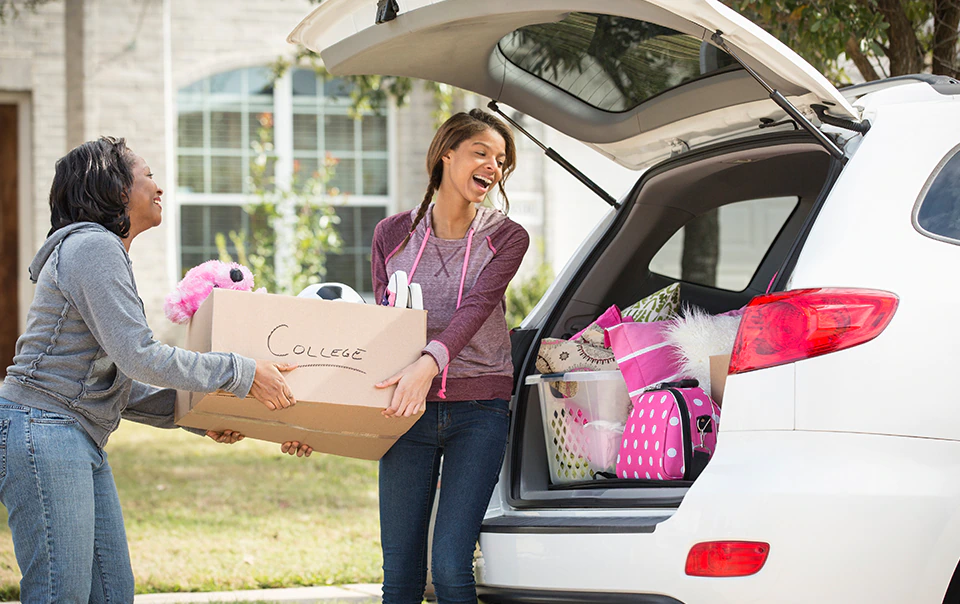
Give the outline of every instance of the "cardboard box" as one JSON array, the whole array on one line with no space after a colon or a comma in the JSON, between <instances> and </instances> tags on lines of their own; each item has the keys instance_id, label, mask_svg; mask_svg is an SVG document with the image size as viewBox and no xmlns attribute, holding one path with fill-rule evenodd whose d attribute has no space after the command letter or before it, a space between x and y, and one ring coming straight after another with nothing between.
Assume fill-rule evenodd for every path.
<instances>
[{"instance_id":1,"label":"cardboard box","mask_svg":"<svg viewBox=\"0 0 960 604\"><path fill-rule=\"evenodd\" d=\"M231 429L252 438L275 442L297 441L311 445L314 451L371 460L379 459L419 417L385 418L380 411L388 406L395 388L377 389L373 386L419 358L426 339L426 311L215 289L196 312L188 327L185 348L201 352L218 351L234 352L252 358L299 364L298 368L284 375L298 403L287 409L271 410L252 397L240 399L224 391L205 394L179 391L175 417L178 425L218 431Z\"/></svg>"},{"instance_id":2,"label":"cardboard box","mask_svg":"<svg viewBox=\"0 0 960 604\"><path fill-rule=\"evenodd\" d=\"M722 401L726 378L727 378L731 355L717 355L709 357L710 367L710 387L711 389L710 396L718 405L722 406Z\"/></svg>"}]
</instances>

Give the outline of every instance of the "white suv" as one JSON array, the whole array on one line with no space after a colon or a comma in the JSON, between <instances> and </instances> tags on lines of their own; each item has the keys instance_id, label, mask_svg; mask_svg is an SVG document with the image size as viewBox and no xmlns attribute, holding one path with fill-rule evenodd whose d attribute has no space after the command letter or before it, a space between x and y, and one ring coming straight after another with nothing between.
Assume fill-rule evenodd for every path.
<instances>
[{"instance_id":1,"label":"white suv","mask_svg":"<svg viewBox=\"0 0 960 604\"><path fill-rule=\"evenodd\" d=\"M799 602L937 603L960 601L960 401L954 381L960 360L960 242L960 83L945 77L912 76L838 90L792 51L729 9L712 0L327 0L298 26L289 38L319 52L333 74L391 74L441 81L481 94L543 121L643 175L612 207L513 338L517 380L512 432L503 472L483 526L478 581L484 602L722 603ZM743 290L687 281L680 287L684 301L718 313L750 304L741 324L727 380L716 456L694 483L610 479L551 485L537 391L523 383L533 373L539 339L573 334L614 303L622 307L677 280L655 271L654 259L672 236L697 217L745 200L782 204L793 199Z\"/></svg>"}]
</instances>

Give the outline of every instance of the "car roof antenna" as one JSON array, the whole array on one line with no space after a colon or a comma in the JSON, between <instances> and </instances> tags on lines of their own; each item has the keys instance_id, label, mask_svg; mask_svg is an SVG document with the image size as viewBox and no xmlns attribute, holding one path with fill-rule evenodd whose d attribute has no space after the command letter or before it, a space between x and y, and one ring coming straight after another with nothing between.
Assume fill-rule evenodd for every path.
<instances>
[{"instance_id":1,"label":"car roof antenna","mask_svg":"<svg viewBox=\"0 0 960 604\"><path fill-rule=\"evenodd\" d=\"M491 110L498 114L512 126L526 136L544 151L545 155L557 163L585 185L612 207L619 208L620 204L612 196L560 155L553 149L544 145L501 110L496 102L491 100L487 105Z\"/></svg>"},{"instance_id":2,"label":"car roof antenna","mask_svg":"<svg viewBox=\"0 0 960 604\"><path fill-rule=\"evenodd\" d=\"M715 44L726 52L738 63L768 92L771 99L780 107L798 124L807 131L836 159L844 163L846 159L841 148L817 128L792 104L778 91L773 88L730 49L722 37L722 32L718 30L712 34L711 39Z\"/></svg>"}]
</instances>

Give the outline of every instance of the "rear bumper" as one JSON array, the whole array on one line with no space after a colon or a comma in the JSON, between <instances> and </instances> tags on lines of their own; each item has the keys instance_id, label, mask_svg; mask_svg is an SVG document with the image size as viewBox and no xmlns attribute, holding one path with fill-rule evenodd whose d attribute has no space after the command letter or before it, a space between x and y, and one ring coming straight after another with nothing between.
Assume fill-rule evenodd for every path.
<instances>
[{"instance_id":1,"label":"rear bumper","mask_svg":"<svg viewBox=\"0 0 960 604\"><path fill-rule=\"evenodd\" d=\"M939 604L960 557L960 484L955 478L960 462L960 442L860 434L784 431L725 433L717 454L675 511L633 509L509 510L503 519L489 518L480 536L482 557L477 566L478 585L491 602L564 602L564 594L667 598L661 602L714 602L718 604L836 602ZM689 577L683 572L687 555L694 543L719 540L744 540L770 543L770 554L765 566L755 575L732 578ZM638 521L617 528L607 521L632 514L649 514L648 524ZM516 520L519 515L542 518L537 521Z\"/></svg>"},{"instance_id":2,"label":"rear bumper","mask_svg":"<svg viewBox=\"0 0 960 604\"><path fill-rule=\"evenodd\" d=\"M680 601L663 595L647 594L602 593L575 592L550 590L514 590L486 587L478 587L478 598L485 604L684 604Z\"/></svg>"}]
</instances>

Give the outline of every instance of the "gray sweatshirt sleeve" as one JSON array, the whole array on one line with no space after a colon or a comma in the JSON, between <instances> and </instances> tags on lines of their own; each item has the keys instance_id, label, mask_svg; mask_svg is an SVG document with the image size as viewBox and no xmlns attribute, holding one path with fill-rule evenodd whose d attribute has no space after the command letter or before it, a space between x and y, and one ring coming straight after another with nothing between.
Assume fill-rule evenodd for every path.
<instances>
[{"instance_id":1,"label":"gray sweatshirt sleeve","mask_svg":"<svg viewBox=\"0 0 960 604\"><path fill-rule=\"evenodd\" d=\"M156 387L133 380L128 403L121 413L122 418L155 427L167 429L179 428L174 421L177 390ZM186 427L181 427L185 430L201 436L205 435L206 430Z\"/></svg>"},{"instance_id":2,"label":"gray sweatshirt sleeve","mask_svg":"<svg viewBox=\"0 0 960 604\"><path fill-rule=\"evenodd\" d=\"M135 287L125 251L119 241L107 235L94 234L87 236L71 236L64 240L56 260L56 280L65 297L76 309L104 351L123 373L134 380L167 388L198 392L208 392L220 389L226 390L242 398L248 394L253 382L256 366L255 360L230 353L199 353L168 346L156 340L147 323L142 304Z\"/></svg>"}]
</instances>

